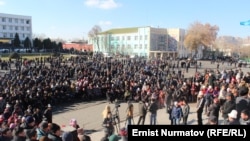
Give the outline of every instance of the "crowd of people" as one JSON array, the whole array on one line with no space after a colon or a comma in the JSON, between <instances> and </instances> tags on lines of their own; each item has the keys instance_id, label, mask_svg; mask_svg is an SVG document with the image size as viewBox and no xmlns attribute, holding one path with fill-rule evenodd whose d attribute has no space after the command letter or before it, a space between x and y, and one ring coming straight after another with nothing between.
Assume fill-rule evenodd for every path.
<instances>
[{"instance_id":1,"label":"crowd of people","mask_svg":"<svg viewBox=\"0 0 250 141\"><path fill-rule=\"evenodd\" d=\"M159 64L151 64L151 66L158 66L157 72L162 71L164 75L156 76L160 74L158 73L150 75L148 70L147 65L144 66L142 76L146 76L146 79L139 79L143 77L138 77L137 81L131 81L127 84L129 88L124 91L124 101L131 102L127 99L133 100L138 102L139 116L136 124L133 120L133 105L129 104L127 110L126 126L131 124L144 125L145 123L146 115L149 115L149 125L155 125L157 120L157 110L165 107L168 114L171 125L188 125L188 117L190 113L190 108L189 103L197 103L196 111L197 113L197 124L200 125L206 124L217 125L250 125L250 95L249 90L250 76L250 72L243 72L241 68L233 67L235 69L221 69L219 64L224 65L224 63L229 66L236 65L235 63L229 62L228 63L217 61L218 62L210 62L215 65L215 69L204 69L204 72L196 72L193 77L187 78L183 76L183 71L179 73L180 68L176 65L171 65L171 63L164 63L160 62ZM109 118L111 130L106 128L107 131L114 132L114 126L112 126L112 114ZM203 123L203 113L208 118L208 123ZM219 116L223 116L224 122L219 122ZM113 101L108 97L107 102L112 103ZM147 81L148 79L152 80L156 77L156 81ZM127 98L127 96L132 96L132 97ZM106 119L104 123L108 120Z\"/></svg>"},{"instance_id":2,"label":"crowd of people","mask_svg":"<svg viewBox=\"0 0 250 141\"><path fill-rule=\"evenodd\" d=\"M4 74L0 77L0 105L2 132L3 137L10 131L17 132L13 135L19 136L26 127L21 125L28 124L28 128L43 126L46 121L49 126L45 126L49 133L53 131L50 124L54 124L52 120L52 116L51 105L56 106L61 104L66 101L73 103L78 99L86 101L106 99L108 103L115 103L115 100L127 102L134 101L138 102L140 116L137 124L144 124L146 114L150 113L150 124L156 124L157 114L157 110L165 107L172 125L176 125L180 124L180 119L183 118L183 124L187 124L190 107L189 108L188 102L197 102L197 117L199 126L202 124L202 118L203 109L209 117L211 122L215 120L218 125L218 112L222 112L225 117L225 124L231 124L229 119L237 113L236 119L240 121L240 115L243 111L246 116L249 116L249 110L248 85L250 82L250 77L249 73L243 73L240 69L234 70L221 70L217 67L217 71L207 69L203 72L198 72L192 77L186 79L185 74L189 68L181 68L178 60L169 60L136 58L132 59L126 58L104 58L101 54L97 54L90 60L85 60L85 57L57 58L50 57L46 58L39 58L32 60L23 59L19 60L12 64L16 68L10 68L8 73ZM133 120L133 112L134 104L128 108L127 125L132 124ZM107 130L107 135L110 136L114 133L114 128ZM104 119L104 125L107 125L107 117L114 116L107 113ZM227 108L231 106L231 110ZM127 133L123 130L123 134ZM185 66L190 67L190 65Z\"/></svg>"}]
</instances>

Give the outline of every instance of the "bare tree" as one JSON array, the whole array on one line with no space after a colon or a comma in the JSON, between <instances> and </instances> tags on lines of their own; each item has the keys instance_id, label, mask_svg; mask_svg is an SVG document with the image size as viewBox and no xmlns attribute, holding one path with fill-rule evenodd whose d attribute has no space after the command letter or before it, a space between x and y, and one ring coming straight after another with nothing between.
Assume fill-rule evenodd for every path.
<instances>
[{"instance_id":1,"label":"bare tree","mask_svg":"<svg viewBox=\"0 0 250 141\"><path fill-rule=\"evenodd\" d=\"M249 58L250 56L250 46L247 46L239 48L239 53L241 58Z\"/></svg>"},{"instance_id":2,"label":"bare tree","mask_svg":"<svg viewBox=\"0 0 250 141\"><path fill-rule=\"evenodd\" d=\"M187 31L187 33L184 40L184 45L191 50L197 52L198 47L202 45L205 47L208 47L213 44L217 36L218 30L219 32L219 27L215 25L213 26L208 23L204 24L203 24L199 22L193 22L195 23L191 24Z\"/></svg>"},{"instance_id":3,"label":"bare tree","mask_svg":"<svg viewBox=\"0 0 250 141\"><path fill-rule=\"evenodd\" d=\"M100 50L99 45L99 40L98 35L102 30L100 26L96 25L93 27L92 28L89 32L88 35L93 41L97 46L98 48L98 52Z\"/></svg>"}]
</instances>

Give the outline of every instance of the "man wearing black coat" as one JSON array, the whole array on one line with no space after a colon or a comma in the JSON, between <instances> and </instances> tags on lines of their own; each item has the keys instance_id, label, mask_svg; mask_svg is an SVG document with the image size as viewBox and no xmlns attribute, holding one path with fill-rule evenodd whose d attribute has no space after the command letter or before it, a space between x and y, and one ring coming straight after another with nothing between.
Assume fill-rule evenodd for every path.
<instances>
[{"instance_id":1,"label":"man wearing black coat","mask_svg":"<svg viewBox=\"0 0 250 141\"><path fill-rule=\"evenodd\" d=\"M224 104L221 106L221 110L222 116L224 120L224 123L222 124L227 124L228 116L228 115L232 110L236 108L236 106L233 94L232 93L228 93L226 96L226 100Z\"/></svg>"},{"instance_id":2,"label":"man wearing black coat","mask_svg":"<svg viewBox=\"0 0 250 141\"><path fill-rule=\"evenodd\" d=\"M139 111L139 117L137 125L141 125L140 124L144 125L145 121L145 119L147 112L147 106L144 99L140 100L138 105Z\"/></svg>"}]
</instances>

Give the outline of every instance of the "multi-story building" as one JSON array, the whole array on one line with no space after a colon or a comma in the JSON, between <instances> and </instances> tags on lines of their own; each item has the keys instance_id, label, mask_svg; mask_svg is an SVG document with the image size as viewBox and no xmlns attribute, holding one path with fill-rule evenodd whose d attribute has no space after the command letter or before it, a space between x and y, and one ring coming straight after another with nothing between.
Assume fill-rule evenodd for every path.
<instances>
[{"instance_id":1,"label":"multi-story building","mask_svg":"<svg viewBox=\"0 0 250 141\"><path fill-rule=\"evenodd\" d=\"M192 52L185 48L183 43L184 41L185 31L184 29L176 28L177 29L157 28L150 27L145 27L123 28L112 29L99 33L96 38L89 38L89 44L93 44L94 51L99 52L104 52L114 54L118 54L129 55L134 56L134 55L147 57L148 58L159 58L174 57L172 58L181 57L187 57Z\"/></svg>"},{"instance_id":2,"label":"multi-story building","mask_svg":"<svg viewBox=\"0 0 250 141\"><path fill-rule=\"evenodd\" d=\"M14 39L16 32L19 36L19 38L22 42L23 41L26 39L27 36L30 40L31 42L32 38L32 20L31 16L16 15L10 14L0 13L0 39L6 41L8 38L10 43L12 39Z\"/></svg>"},{"instance_id":3,"label":"multi-story building","mask_svg":"<svg viewBox=\"0 0 250 141\"><path fill-rule=\"evenodd\" d=\"M100 52L104 52L118 54L128 55L135 56L133 55L148 57L161 57L168 56L176 54L176 49L169 49L168 46L167 30L162 28L142 27L136 27L132 28L123 28L113 29L102 32L98 34L98 37L96 41L91 38L90 37L88 43L93 44L94 50L95 51Z\"/></svg>"},{"instance_id":4,"label":"multi-story building","mask_svg":"<svg viewBox=\"0 0 250 141\"><path fill-rule=\"evenodd\" d=\"M184 58L191 57L200 58L198 59L202 58L203 54L203 48L204 47L200 46L197 48L197 52L193 50L193 51L184 46L184 41L186 33L186 30L178 28L169 28L167 29L168 31L169 44L167 45L171 46L175 46L173 47L177 48L178 56L180 58Z\"/></svg>"}]
</instances>

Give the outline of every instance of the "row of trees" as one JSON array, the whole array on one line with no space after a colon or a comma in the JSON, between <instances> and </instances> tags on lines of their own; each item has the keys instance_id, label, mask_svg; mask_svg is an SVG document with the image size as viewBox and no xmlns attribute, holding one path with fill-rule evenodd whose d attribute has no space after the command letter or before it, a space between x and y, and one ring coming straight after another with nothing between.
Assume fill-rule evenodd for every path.
<instances>
[{"instance_id":1,"label":"row of trees","mask_svg":"<svg viewBox=\"0 0 250 141\"><path fill-rule=\"evenodd\" d=\"M18 34L19 33L16 33L14 39L12 43L12 47L15 48L21 48L21 47L26 49L29 50L33 50L38 51L42 50L59 51L63 49L63 45L62 42L58 42L58 43L55 41L53 41L49 38L47 38L42 40L38 38L33 39L31 43L31 41L27 36L23 42L21 42Z\"/></svg>"}]
</instances>

